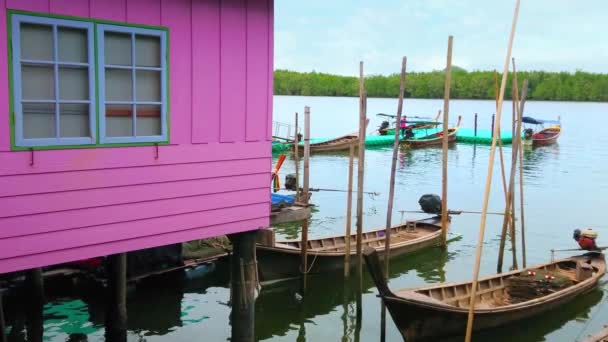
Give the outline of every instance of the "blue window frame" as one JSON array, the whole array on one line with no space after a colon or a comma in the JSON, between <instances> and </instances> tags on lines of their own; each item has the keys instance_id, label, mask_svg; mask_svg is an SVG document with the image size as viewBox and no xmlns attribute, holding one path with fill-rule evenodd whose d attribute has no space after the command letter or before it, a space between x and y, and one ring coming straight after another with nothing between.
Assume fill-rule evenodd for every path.
<instances>
[{"instance_id":1,"label":"blue window frame","mask_svg":"<svg viewBox=\"0 0 608 342\"><path fill-rule=\"evenodd\" d=\"M100 143L128 143L163 142L167 140L166 106L167 102L167 84L166 31L114 25L97 24L99 92L99 107Z\"/></svg>"},{"instance_id":2,"label":"blue window frame","mask_svg":"<svg viewBox=\"0 0 608 342\"><path fill-rule=\"evenodd\" d=\"M11 27L14 110L15 122L15 145L21 147L64 145L83 145L96 143L95 96L94 23L43 17L13 14L11 18Z\"/></svg>"}]
</instances>

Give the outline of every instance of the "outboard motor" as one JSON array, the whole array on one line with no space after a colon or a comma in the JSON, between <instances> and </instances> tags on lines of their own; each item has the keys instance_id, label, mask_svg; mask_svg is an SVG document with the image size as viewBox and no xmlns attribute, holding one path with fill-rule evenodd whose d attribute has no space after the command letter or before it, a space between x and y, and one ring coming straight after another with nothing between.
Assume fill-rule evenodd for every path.
<instances>
[{"instance_id":1,"label":"outboard motor","mask_svg":"<svg viewBox=\"0 0 608 342\"><path fill-rule=\"evenodd\" d=\"M575 229L573 233L573 238L578 243L581 248L585 250L592 251L599 249L596 244L596 239L598 235L597 232L591 229L585 229L582 231L579 229Z\"/></svg>"},{"instance_id":2,"label":"outboard motor","mask_svg":"<svg viewBox=\"0 0 608 342\"><path fill-rule=\"evenodd\" d=\"M442 201L440 196L435 194L426 194L421 196L418 202L423 212L430 214L441 214L442 210Z\"/></svg>"},{"instance_id":3,"label":"outboard motor","mask_svg":"<svg viewBox=\"0 0 608 342\"><path fill-rule=\"evenodd\" d=\"M382 122L378 129L380 131L384 130L388 128L390 124L389 121L385 121L387 120L383 121Z\"/></svg>"},{"instance_id":4,"label":"outboard motor","mask_svg":"<svg viewBox=\"0 0 608 342\"><path fill-rule=\"evenodd\" d=\"M295 174L287 174L285 177L285 188L288 190L293 191L297 191L296 184L296 178Z\"/></svg>"}]
</instances>

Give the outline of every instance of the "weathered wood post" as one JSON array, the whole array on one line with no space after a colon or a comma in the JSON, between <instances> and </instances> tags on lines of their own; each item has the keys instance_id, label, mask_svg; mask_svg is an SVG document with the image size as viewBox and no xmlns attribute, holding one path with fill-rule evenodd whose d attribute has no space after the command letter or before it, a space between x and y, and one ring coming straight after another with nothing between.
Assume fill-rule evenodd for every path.
<instances>
[{"instance_id":1,"label":"weathered wood post","mask_svg":"<svg viewBox=\"0 0 608 342\"><path fill-rule=\"evenodd\" d=\"M105 335L107 341L127 341L127 321L126 298L127 258L126 252L107 256L107 279L108 277L107 292L106 328Z\"/></svg>"},{"instance_id":2,"label":"weathered wood post","mask_svg":"<svg viewBox=\"0 0 608 342\"><path fill-rule=\"evenodd\" d=\"M236 342L253 342L255 338L254 326L255 320L255 299L258 281L257 276L257 263L255 253L256 230L233 234L228 236L233 246L233 250L230 261L231 297L231 304L232 308L230 317L231 323L231 341Z\"/></svg>"},{"instance_id":3,"label":"weathered wood post","mask_svg":"<svg viewBox=\"0 0 608 342\"><path fill-rule=\"evenodd\" d=\"M360 101L359 122L358 145L358 165L357 206L356 210L357 216L356 224L357 232L357 240L356 244L358 285L357 298L357 321L359 325L362 318L362 301L363 283L362 285L363 273L362 246L363 221L363 201L364 179L365 140L366 128L366 114L367 96L365 88L363 62L360 62L360 76L359 83Z\"/></svg>"},{"instance_id":4,"label":"weathered wood post","mask_svg":"<svg viewBox=\"0 0 608 342\"><path fill-rule=\"evenodd\" d=\"M396 173L396 168L399 146L399 127L402 113L405 88L407 58L403 57L402 62L400 82L400 88L398 100L398 104L395 130L391 168L389 183L389 194L385 230L385 240L384 257L385 269L384 273L385 279L388 279L389 271L391 229L392 225L392 216L394 196L394 188ZM385 341L386 337L386 311L383 300L381 301L381 341Z\"/></svg>"},{"instance_id":5,"label":"weathered wood post","mask_svg":"<svg viewBox=\"0 0 608 342\"><path fill-rule=\"evenodd\" d=\"M295 173L296 183L295 181L296 189L296 201L300 201L299 175L299 147L298 124L298 114L296 111L295 116L295 123L294 146L294 153L295 169Z\"/></svg>"},{"instance_id":6,"label":"weathered wood post","mask_svg":"<svg viewBox=\"0 0 608 342\"><path fill-rule=\"evenodd\" d=\"M477 137L477 128L478 122L477 124L478 117L478 113L475 113L474 120L474 136Z\"/></svg>"},{"instance_id":7,"label":"weathered wood post","mask_svg":"<svg viewBox=\"0 0 608 342\"><path fill-rule=\"evenodd\" d=\"M444 105L443 126L442 149L442 215L441 219L442 227L442 245L447 248L447 233L448 215L447 194L448 176L447 167L449 135L448 130L449 104L451 80L452 56L453 36L449 36L448 42L448 46L444 92Z\"/></svg>"},{"instance_id":8,"label":"weathered wood post","mask_svg":"<svg viewBox=\"0 0 608 342\"><path fill-rule=\"evenodd\" d=\"M3 296L3 292L0 288L0 342L7 342L7 333L5 319L4 315L3 302L2 298Z\"/></svg>"},{"instance_id":9,"label":"weathered wood post","mask_svg":"<svg viewBox=\"0 0 608 342\"><path fill-rule=\"evenodd\" d=\"M523 167L523 144L522 140L521 127L520 128L517 135L519 150L518 148L519 162L520 189L520 212L521 220L520 218L521 232L522 254L522 267L526 269L526 254L525 231L524 202L524 190ZM522 124L523 112L525 101L525 97L521 102L522 110L518 114L518 121L520 125ZM527 88L528 84L527 78L524 82L524 87Z\"/></svg>"},{"instance_id":10,"label":"weathered wood post","mask_svg":"<svg viewBox=\"0 0 608 342\"><path fill-rule=\"evenodd\" d=\"M302 194L304 203L308 203L309 193L309 176L310 172L309 168L310 150L310 107L305 106L304 113L304 166L303 192ZM305 294L307 286L308 260L307 256L308 242L308 217L302 222L301 252L302 290L302 295Z\"/></svg>"},{"instance_id":11,"label":"weathered wood post","mask_svg":"<svg viewBox=\"0 0 608 342\"><path fill-rule=\"evenodd\" d=\"M44 285L42 271L41 267L26 271L24 287L25 293L22 294L25 296L26 316L27 340L31 342L41 342L43 339L43 308L45 299L44 298Z\"/></svg>"},{"instance_id":12,"label":"weathered wood post","mask_svg":"<svg viewBox=\"0 0 608 342\"><path fill-rule=\"evenodd\" d=\"M491 137L493 138L495 134L495 127L494 129L495 125L495 115L497 114L492 114L491 127Z\"/></svg>"},{"instance_id":13,"label":"weathered wood post","mask_svg":"<svg viewBox=\"0 0 608 342\"><path fill-rule=\"evenodd\" d=\"M483 247L484 238L488 207L492 178L497 141L496 137L493 137L488 164L488 169L485 187L479 233L477 245L476 256L470 298L470 302L465 337L465 342L470 342L473 329L475 307L480 267L481 258ZM507 76L517 21L519 10L520 0L516 0L511 31L504 65L497 110L497 120L500 121L504 96L504 91L506 87Z\"/></svg>"},{"instance_id":14,"label":"weathered wood post","mask_svg":"<svg viewBox=\"0 0 608 342\"><path fill-rule=\"evenodd\" d=\"M349 157L348 176L347 199L346 224L346 230L345 234L346 238L345 243L345 250L344 273L345 277L348 277L350 273L351 238L352 212L352 197L354 158L354 146L352 143L349 147Z\"/></svg>"}]
</instances>

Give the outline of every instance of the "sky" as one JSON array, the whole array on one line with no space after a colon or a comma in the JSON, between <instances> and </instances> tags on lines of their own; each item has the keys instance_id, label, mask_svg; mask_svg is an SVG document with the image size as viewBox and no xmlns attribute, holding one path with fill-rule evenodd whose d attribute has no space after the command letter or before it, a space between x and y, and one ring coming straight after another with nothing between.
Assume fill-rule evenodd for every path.
<instances>
[{"instance_id":1,"label":"sky","mask_svg":"<svg viewBox=\"0 0 608 342\"><path fill-rule=\"evenodd\" d=\"M275 5L275 69L286 69L306 72L313 71L344 75L358 75L358 61L364 61L366 74L390 74L399 72L402 57L407 55L409 71L427 71L445 68L448 36L454 35L453 64L468 70L502 70L514 11L515 0L308 0L304 1L276 0ZM608 73L608 0L522 0L513 48L517 70L574 71L579 70Z\"/></svg>"}]
</instances>

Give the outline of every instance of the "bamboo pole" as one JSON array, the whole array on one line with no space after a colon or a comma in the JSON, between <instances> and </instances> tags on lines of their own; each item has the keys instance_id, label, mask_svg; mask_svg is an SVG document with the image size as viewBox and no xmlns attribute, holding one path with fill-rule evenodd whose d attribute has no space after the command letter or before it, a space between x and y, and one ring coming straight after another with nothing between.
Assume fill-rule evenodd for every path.
<instances>
[{"instance_id":1,"label":"bamboo pole","mask_svg":"<svg viewBox=\"0 0 608 342\"><path fill-rule=\"evenodd\" d=\"M448 41L448 48L446 62L444 93L443 125L442 148L442 213L441 217L442 237L442 245L447 248L447 227L448 215L447 196L448 176L447 167L449 135L448 130L449 106L452 62L452 58L453 36L449 36Z\"/></svg>"},{"instance_id":2,"label":"bamboo pole","mask_svg":"<svg viewBox=\"0 0 608 342\"><path fill-rule=\"evenodd\" d=\"M359 82L360 92L359 134L358 135L358 162L357 209L356 207L357 219L356 224L357 232L356 251L357 257L358 279L358 285L359 294L361 294L363 289L362 281L363 275L362 245L363 219L363 200L364 178L365 137L366 129L366 106L367 96L365 88L363 62L360 62L360 78ZM357 311L361 310L359 306Z\"/></svg>"},{"instance_id":3,"label":"bamboo pole","mask_svg":"<svg viewBox=\"0 0 608 342\"><path fill-rule=\"evenodd\" d=\"M481 258L482 253L485 229L490 191L491 187L493 167L495 156L497 137L493 136L489 159L487 176L486 180L479 235L477 246L473 281L466 330L465 341L470 342L474 319L474 314ZM516 0L512 24L503 72L501 83L499 99L499 105L497 109L497 118L500 122L502 111L502 105L504 98L504 91L506 86L507 76L517 21L520 3L520 0Z\"/></svg>"},{"instance_id":4,"label":"bamboo pole","mask_svg":"<svg viewBox=\"0 0 608 342\"><path fill-rule=\"evenodd\" d=\"M352 197L353 175L354 153L354 145L351 144L349 147L349 156L348 179L347 209L346 216L346 248L344 270L344 276L348 278L350 271L351 231L352 205Z\"/></svg>"},{"instance_id":5,"label":"bamboo pole","mask_svg":"<svg viewBox=\"0 0 608 342\"><path fill-rule=\"evenodd\" d=\"M525 232L524 205L524 191L523 168L523 146L522 144L521 129L518 133L519 153L519 165L520 187L520 215L522 254L522 267L526 269L526 255ZM525 101L522 99L522 110L518 114L518 120L521 124L523 116L523 110ZM527 88L527 79L524 82L524 87Z\"/></svg>"},{"instance_id":6,"label":"bamboo pole","mask_svg":"<svg viewBox=\"0 0 608 342\"><path fill-rule=\"evenodd\" d=\"M515 165L517 164L517 160L521 150L522 150L521 138L522 120L525 103L527 97L528 81L529 80L525 79L522 86L522 94L521 99L518 99L519 103L519 107L517 111L517 123L515 131L518 138L513 137L514 141L517 142L517 149L514 154L513 158L515 159ZM517 269L517 259L515 233L516 235L515 218L515 195L513 192L512 197L512 233L511 239L512 239L513 260L514 268ZM525 238L523 235L523 219L522 222L522 249L525 245ZM520 181L522 177L521 174L521 159L520 162ZM520 190L524 190L520 182L520 184ZM513 170L514 175L518 170ZM513 182L513 187L515 190L515 186ZM525 251L523 256L525 259Z\"/></svg>"},{"instance_id":7,"label":"bamboo pole","mask_svg":"<svg viewBox=\"0 0 608 342\"><path fill-rule=\"evenodd\" d=\"M512 209L513 197L514 173L517 159L513 157L517 150L517 141L512 139L512 154L509 185L506 195L505 214L502 227L497 264L497 273L501 273L504 259L504 251L506 243L507 232L509 232L512 248L515 248L514 243L514 224L513 220L509 220L509 217L514 218ZM516 82L516 77L514 74L512 85L512 103L517 104L519 100L518 88ZM516 259L514 255L513 260L513 267L516 268ZM512 132L515 132L515 122L513 122Z\"/></svg>"},{"instance_id":8,"label":"bamboo pole","mask_svg":"<svg viewBox=\"0 0 608 342\"><path fill-rule=\"evenodd\" d=\"M385 231L384 263L385 267L384 277L388 281L389 270L390 248L390 244L392 221L392 216L394 196L394 188L396 173L396 169L399 146L399 138L400 134L399 129L403 107L406 76L406 68L407 58L403 57L402 61L400 83L400 89L399 93L395 132L391 168L391 172L389 182L389 193ZM381 341L386 341L386 309L383 301L381 301Z\"/></svg>"},{"instance_id":9,"label":"bamboo pole","mask_svg":"<svg viewBox=\"0 0 608 342\"><path fill-rule=\"evenodd\" d=\"M298 114L296 111L295 116L295 124L294 147L294 155L295 167L296 189L296 197L295 197L297 201L301 201L300 200L299 175L299 147L298 124Z\"/></svg>"},{"instance_id":10,"label":"bamboo pole","mask_svg":"<svg viewBox=\"0 0 608 342\"><path fill-rule=\"evenodd\" d=\"M495 129L498 136L499 155L500 159L501 173L502 179L503 189L505 196L505 201L508 200L507 195L507 188L506 175L504 163L503 145L501 137L501 131L500 120L496 124L497 128ZM496 108L498 105L498 80L497 73L495 70L494 75L495 85L495 94Z\"/></svg>"},{"instance_id":11,"label":"bamboo pole","mask_svg":"<svg viewBox=\"0 0 608 342\"><path fill-rule=\"evenodd\" d=\"M308 203L309 193L309 176L310 170L309 166L310 150L310 107L305 106L304 113L304 163L303 194L302 194L304 203ZM308 229L308 218L303 221L302 226L301 257L303 278L302 279L302 294L306 293L307 283L308 263L307 261Z\"/></svg>"}]
</instances>

